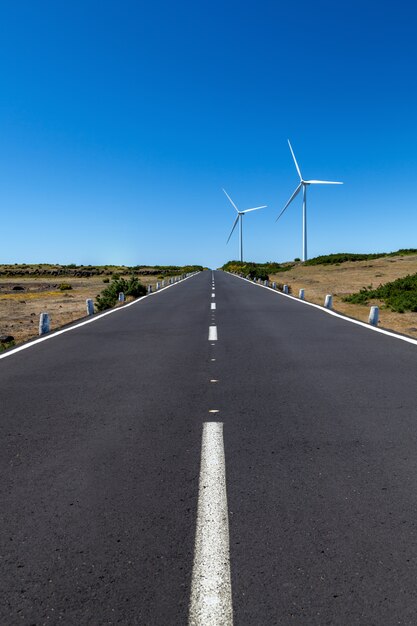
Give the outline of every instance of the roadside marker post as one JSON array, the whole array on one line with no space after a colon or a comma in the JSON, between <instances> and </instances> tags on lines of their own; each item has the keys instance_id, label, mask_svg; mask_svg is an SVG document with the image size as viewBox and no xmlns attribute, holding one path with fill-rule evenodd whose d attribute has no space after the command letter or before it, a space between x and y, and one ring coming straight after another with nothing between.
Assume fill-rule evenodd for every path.
<instances>
[{"instance_id":1,"label":"roadside marker post","mask_svg":"<svg viewBox=\"0 0 417 626\"><path fill-rule=\"evenodd\" d=\"M284 284L283 287L282 291L283 291L284 294L288 294L288 285Z\"/></svg>"},{"instance_id":2,"label":"roadside marker post","mask_svg":"<svg viewBox=\"0 0 417 626\"><path fill-rule=\"evenodd\" d=\"M118 301L120 302L124 302L125 300L125 296L123 292L120 292L118 297Z\"/></svg>"},{"instance_id":3,"label":"roadside marker post","mask_svg":"<svg viewBox=\"0 0 417 626\"><path fill-rule=\"evenodd\" d=\"M299 299L304 300L305 296L305 291L303 288L299 290Z\"/></svg>"},{"instance_id":4,"label":"roadside marker post","mask_svg":"<svg viewBox=\"0 0 417 626\"><path fill-rule=\"evenodd\" d=\"M327 294L325 298L324 306L325 308L332 309L332 296L333 295Z\"/></svg>"},{"instance_id":5,"label":"roadside marker post","mask_svg":"<svg viewBox=\"0 0 417 626\"><path fill-rule=\"evenodd\" d=\"M39 329L39 335L47 334L50 330L50 318L48 313L44 312L40 314Z\"/></svg>"},{"instance_id":6,"label":"roadside marker post","mask_svg":"<svg viewBox=\"0 0 417 626\"><path fill-rule=\"evenodd\" d=\"M87 315L93 315L94 313L94 303L92 299L86 299L86 305Z\"/></svg>"},{"instance_id":7,"label":"roadside marker post","mask_svg":"<svg viewBox=\"0 0 417 626\"><path fill-rule=\"evenodd\" d=\"M378 325L379 317L379 307L377 306L371 306L369 317L369 324L376 326Z\"/></svg>"}]
</instances>

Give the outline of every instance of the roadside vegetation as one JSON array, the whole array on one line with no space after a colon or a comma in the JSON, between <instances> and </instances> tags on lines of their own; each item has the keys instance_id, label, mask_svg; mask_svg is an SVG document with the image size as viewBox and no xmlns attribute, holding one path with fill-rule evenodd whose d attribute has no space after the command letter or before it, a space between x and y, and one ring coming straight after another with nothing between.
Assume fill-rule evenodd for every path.
<instances>
[{"instance_id":1,"label":"roadside vegetation","mask_svg":"<svg viewBox=\"0 0 417 626\"><path fill-rule=\"evenodd\" d=\"M401 313L408 311L413 312L417 312L417 273L380 285L377 289L363 288L358 292L342 298L346 302L357 304L368 305L371 300L378 300L383 302L385 306L394 312Z\"/></svg>"},{"instance_id":2,"label":"roadside vegetation","mask_svg":"<svg viewBox=\"0 0 417 626\"><path fill-rule=\"evenodd\" d=\"M395 252L385 253L358 254L352 253L338 253L327 255L321 255L303 262L305 266L326 265L335 265L351 261L349 262L372 260L387 257L404 256L417 254L417 249L401 249Z\"/></svg>"},{"instance_id":3,"label":"roadside vegetation","mask_svg":"<svg viewBox=\"0 0 417 626\"><path fill-rule=\"evenodd\" d=\"M233 273L239 273L245 276L248 276L253 279L269 280L269 276L273 274L277 274L281 272L285 272L294 267L294 263L288 263L282 264L275 262L257 263L251 262L229 261L220 268L224 271L227 271Z\"/></svg>"},{"instance_id":4,"label":"roadside vegetation","mask_svg":"<svg viewBox=\"0 0 417 626\"><path fill-rule=\"evenodd\" d=\"M146 287L140 283L138 278L133 275L128 280L121 277L113 277L110 283L96 298L96 307L99 312L111 308L117 304L119 293L124 293L125 297L129 297L137 298L146 294Z\"/></svg>"},{"instance_id":5,"label":"roadside vegetation","mask_svg":"<svg viewBox=\"0 0 417 626\"><path fill-rule=\"evenodd\" d=\"M4 352L3 351L15 346L17 344L16 343L13 337L9 336L0 336L0 352Z\"/></svg>"},{"instance_id":6,"label":"roadside vegetation","mask_svg":"<svg viewBox=\"0 0 417 626\"><path fill-rule=\"evenodd\" d=\"M164 277L168 277L184 273L188 273L205 269L199 265L173 266L163 266L159 265L153 266L144 265L128 266L106 265L101 266L97 265L77 265L72 263L67 265L53 264L26 264L0 265L0 277L12 278L15 277L42 277L61 276L79 278L86 278L96 276L110 277L114 275L120 276L125 275L136 274L146 276L162 275Z\"/></svg>"}]
</instances>

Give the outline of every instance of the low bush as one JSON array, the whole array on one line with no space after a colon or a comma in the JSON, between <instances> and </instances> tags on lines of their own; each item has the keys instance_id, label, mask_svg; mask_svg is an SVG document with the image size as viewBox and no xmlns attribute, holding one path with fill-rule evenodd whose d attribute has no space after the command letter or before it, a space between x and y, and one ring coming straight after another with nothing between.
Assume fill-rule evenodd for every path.
<instances>
[{"instance_id":1,"label":"low bush","mask_svg":"<svg viewBox=\"0 0 417 626\"><path fill-rule=\"evenodd\" d=\"M13 339L11 339L11 340L3 342L0 342L0 352L1 352L15 346L16 344L15 340Z\"/></svg>"},{"instance_id":2,"label":"low bush","mask_svg":"<svg viewBox=\"0 0 417 626\"><path fill-rule=\"evenodd\" d=\"M146 287L139 282L138 278L132 275L128 280L118 277L114 277L108 287L105 288L96 298L96 307L99 312L114 306L118 300L119 293L123 292L126 297L131 296L135 298L142 296L146 294Z\"/></svg>"},{"instance_id":3,"label":"low bush","mask_svg":"<svg viewBox=\"0 0 417 626\"><path fill-rule=\"evenodd\" d=\"M403 313L406 311L417 312L417 273L393 281L382 285L375 289L371 289L367 287L362 288L359 292L350 295L343 298L344 301L352 303L366 305L371 300L375 299L383 301L386 307L395 312Z\"/></svg>"},{"instance_id":4,"label":"low bush","mask_svg":"<svg viewBox=\"0 0 417 626\"><path fill-rule=\"evenodd\" d=\"M72 285L65 283L63 283L58 286L60 287L58 287L60 291L66 291L71 290L73 289Z\"/></svg>"},{"instance_id":5,"label":"low bush","mask_svg":"<svg viewBox=\"0 0 417 626\"><path fill-rule=\"evenodd\" d=\"M269 275L287 271L292 268L295 264L280 264L276 262L257 263L251 262L230 261L222 266L222 270L241 274L252 279L254 278L264 280L269 280Z\"/></svg>"}]
</instances>

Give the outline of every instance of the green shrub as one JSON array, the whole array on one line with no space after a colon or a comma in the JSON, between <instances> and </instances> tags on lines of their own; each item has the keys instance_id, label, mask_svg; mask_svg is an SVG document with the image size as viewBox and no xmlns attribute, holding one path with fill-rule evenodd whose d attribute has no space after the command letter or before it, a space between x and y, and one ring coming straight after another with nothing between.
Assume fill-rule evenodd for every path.
<instances>
[{"instance_id":1,"label":"green shrub","mask_svg":"<svg viewBox=\"0 0 417 626\"><path fill-rule=\"evenodd\" d=\"M352 303L366 305L373 299L382 300L387 308L391 309L392 311L402 313L406 311L417 312L417 273L393 281L382 285L375 289L371 289L367 287L362 288L359 292L350 295L343 298L344 301Z\"/></svg>"},{"instance_id":2,"label":"green shrub","mask_svg":"<svg viewBox=\"0 0 417 626\"><path fill-rule=\"evenodd\" d=\"M110 281L111 280L107 277L105 278L104 278L102 282L105 283L109 283Z\"/></svg>"},{"instance_id":3,"label":"green shrub","mask_svg":"<svg viewBox=\"0 0 417 626\"><path fill-rule=\"evenodd\" d=\"M254 278L264 280L269 280L269 275L287 271L291 269L294 265L293 263L284 264L280 264L276 262L257 263L251 262L230 261L222 266L222 270L234 273L239 273L248 276L252 279Z\"/></svg>"},{"instance_id":4,"label":"green shrub","mask_svg":"<svg viewBox=\"0 0 417 626\"><path fill-rule=\"evenodd\" d=\"M0 352L1 352L15 346L16 344L15 340L10 340L12 341L1 343L0 341Z\"/></svg>"},{"instance_id":5,"label":"green shrub","mask_svg":"<svg viewBox=\"0 0 417 626\"><path fill-rule=\"evenodd\" d=\"M135 298L142 296L146 294L146 287L139 282L138 278L132 275L128 280L118 277L114 277L108 287L105 288L96 298L96 307L98 311L101 311L113 307L117 302L119 293L123 292L127 296L131 296Z\"/></svg>"},{"instance_id":6,"label":"green shrub","mask_svg":"<svg viewBox=\"0 0 417 626\"><path fill-rule=\"evenodd\" d=\"M65 283L63 283L58 286L59 290L64 291L72 290L73 289L72 285Z\"/></svg>"}]
</instances>

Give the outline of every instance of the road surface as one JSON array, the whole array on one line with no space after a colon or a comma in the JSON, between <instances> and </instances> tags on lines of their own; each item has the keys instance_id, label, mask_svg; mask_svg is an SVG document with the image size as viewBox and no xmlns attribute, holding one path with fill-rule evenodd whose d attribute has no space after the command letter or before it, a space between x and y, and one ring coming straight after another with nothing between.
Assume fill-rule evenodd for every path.
<instances>
[{"instance_id":1,"label":"road surface","mask_svg":"<svg viewBox=\"0 0 417 626\"><path fill-rule=\"evenodd\" d=\"M177 625L184 624L287 625L417 624L417 346L373 331L222 272L207 271L102 318L0 359L1 564L1 625L104 624Z\"/></svg>"}]
</instances>

